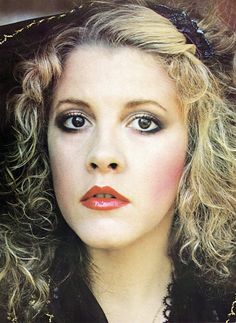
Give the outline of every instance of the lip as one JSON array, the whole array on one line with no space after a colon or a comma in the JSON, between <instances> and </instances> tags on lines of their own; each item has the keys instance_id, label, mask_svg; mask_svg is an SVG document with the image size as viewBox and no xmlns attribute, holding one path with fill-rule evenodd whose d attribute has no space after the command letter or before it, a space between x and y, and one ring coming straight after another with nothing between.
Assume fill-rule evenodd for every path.
<instances>
[{"instance_id":1,"label":"lip","mask_svg":"<svg viewBox=\"0 0 236 323\"><path fill-rule=\"evenodd\" d=\"M122 195L112 188L108 186L101 187L97 186L93 186L81 199L80 202L86 207L90 209L99 210L111 210L119 208L124 206L131 202L124 196ZM93 196L97 194L110 194L114 196L114 198L103 198L95 197Z\"/></svg>"}]
</instances>

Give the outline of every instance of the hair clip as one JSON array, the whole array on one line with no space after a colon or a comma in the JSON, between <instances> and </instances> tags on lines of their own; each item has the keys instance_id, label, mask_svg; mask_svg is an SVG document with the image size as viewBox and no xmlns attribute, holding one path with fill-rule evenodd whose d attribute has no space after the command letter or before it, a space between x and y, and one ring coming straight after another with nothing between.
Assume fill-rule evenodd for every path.
<instances>
[{"instance_id":1,"label":"hair clip","mask_svg":"<svg viewBox=\"0 0 236 323\"><path fill-rule=\"evenodd\" d=\"M159 14L166 18L186 37L187 41L195 45L196 45L197 53L200 59L209 59L214 56L214 51L210 43L206 37L203 31L198 26L196 22L188 16L186 12L176 9L168 7L164 5L155 5L154 10Z\"/></svg>"}]
</instances>

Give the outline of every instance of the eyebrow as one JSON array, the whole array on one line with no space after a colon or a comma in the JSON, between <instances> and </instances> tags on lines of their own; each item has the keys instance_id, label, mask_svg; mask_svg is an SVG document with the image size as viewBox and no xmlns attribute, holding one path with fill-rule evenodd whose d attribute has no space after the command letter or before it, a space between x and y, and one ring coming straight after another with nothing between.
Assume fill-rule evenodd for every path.
<instances>
[{"instance_id":1,"label":"eyebrow","mask_svg":"<svg viewBox=\"0 0 236 323\"><path fill-rule=\"evenodd\" d=\"M56 110L58 109L60 105L67 104L71 104L84 107L84 108L89 109L90 109L90 105L84 101L82 100L71 98L67 98L69 99L65 99L61 100L56 104L55 109Z\"/></svg>"},{"instance_id":2,"label":"eyebrow","mask_svg":"<svg viewBox=\"0 0 236 323\"><path fill-rule=\"evenodd\" d=\"M148 104L155 105L160 108L166 111L166 108L165 108L158 102L154 100L150 100L140 99L138 100L136 100L128 102L126 105L127 108L132 108L142 105L146 105Z\"/></svg>"},{"instance_id":3,"label":"eyebrow","mask_svg":"<svg viewBox=\"0 0 236 323\"><path fill-rule=\"evenodd\" d=\"M161 104L154 100L139 99L137 100L133 100L128 102L125 106L126 108L130 109L134 108L138 106L145 105L149 104L154 105L166 111L166 107L165 109ZM71 98L67 98L69 99L65 99L61 100L56 104L55 109L56 110L58 109L60 105L67 104L71 104L83 107L84 108L89 110L91 109L89 104L86 102L82 100Z\"/></svg>"}]
</instances>

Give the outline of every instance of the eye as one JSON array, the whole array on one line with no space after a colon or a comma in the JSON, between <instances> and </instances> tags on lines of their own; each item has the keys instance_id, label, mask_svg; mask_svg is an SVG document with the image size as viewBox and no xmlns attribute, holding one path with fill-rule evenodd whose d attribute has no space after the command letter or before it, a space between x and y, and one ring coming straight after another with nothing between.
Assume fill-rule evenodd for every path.
<instances>
[{"instance_id":1,"label":"eye","mask_svg":"<svg viewBox=\"0 0 236 323\"><path fill-rule=\"evenodd\" d=\"M91 126L92 125L90 121L82 114L81 113L73 112L74 113L69 113L61 115L59 115L56 121L60 129L67 131L76 131L85 129Z\"/></svg>"},{"instance_id":2,"label":"eye","mask_svg":"<svg viewBox=\"0 0 236 323\"><path fill-rule=\"evenodd\" d=\"M159 131L163 128L163 126L160 120L156 117L152 115L137 115L132 118L128 125L129 127L137 130L142 133L147 133L151 134L155 133Z\"/></svg>"}]
</instances>

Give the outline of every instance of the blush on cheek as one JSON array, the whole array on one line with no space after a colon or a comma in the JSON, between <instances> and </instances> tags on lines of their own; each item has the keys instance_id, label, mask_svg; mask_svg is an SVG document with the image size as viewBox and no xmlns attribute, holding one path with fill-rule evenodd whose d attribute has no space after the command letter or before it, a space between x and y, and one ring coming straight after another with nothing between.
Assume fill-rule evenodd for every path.
<instances>
[{"instance_id":1,"label":"blush on cheek","mask_svg":"<svg viewBox=\"0 0 236 323\"><path fill-rule=\"evenodd\" d=\"M184 158L177 158L164 164L157 166L155 170L152 175L152 194L155 199L159 196L163 196L164 194L165 198L168 198L175 199L179 182L184 169L184 162L185 164ZM158 165L158 161L157 164L155 165Z\"/></svg>"}]
</instances>

